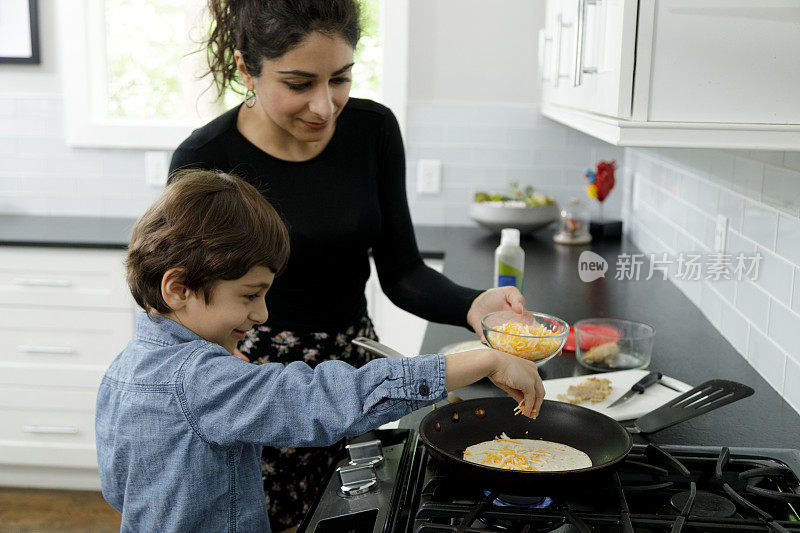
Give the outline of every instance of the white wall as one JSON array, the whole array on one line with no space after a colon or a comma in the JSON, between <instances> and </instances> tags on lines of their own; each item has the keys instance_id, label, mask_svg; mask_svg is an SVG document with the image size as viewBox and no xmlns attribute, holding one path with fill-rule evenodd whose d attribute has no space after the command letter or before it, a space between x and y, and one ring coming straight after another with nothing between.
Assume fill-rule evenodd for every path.
<instances>
[{"instance_id":1,"label":"white wall","mask_svg":"<svg viewBox=\"0 0 800 533\"><path fill-rule=\"evenodd\" d=\"M0 65L0 213L19 213L47 215L138 217L161 190L146 185L144 177L144 152L138 150L77 149L66 146L64 133L62 79L69 74L60 71L55 0L41 0L39 4L40 27L41 65Z\"/></svg>"},{"instance_id":2,"label":"white wall","mask_svg":"<svg viewBox=\"0 0 800 533\"><path fill-rule=\"evenodd\" d=\"M678 253L708 253L713 249L716 218L721 213L729 218L726 252L732 254L758 252L762 257L756 280L686 280L675 283L733 346L796 410L800 412L800 318L800 152L698 150L694 149L628 149L625 154L627 170L624 180L629 183L633 193L623 206L626 229L641 250L674 259Z\"/></svg>"},{"instance_id":3,"label":"white wall","mask_svg":"<svg viewBox=\"0 0 800 533\"><path fill-rule=\"evenodd\" d=\"M537 77L537 50L538 30L544 26L545 2L540 0L504 0L500 2L489 2L485 0L412 0L410 5L409 70L409 101L539 103Z\"/></svg>"},{"instance_id":4,"label":"white wall","mask_svg":"<svg viewBox=\"0 0 800 533\"><path fill-rule=\"evenodd\" d=\"M416 224L472 225L466 210L475 189L505 190L510 179L533 185L563 203L572 196L585 197L583 172L601 158L621 159L623 151L540 117L538 110L536 34L544 21L544 1L508 0L499 3L476 0L411 0L409 17L408 108L406 135L409 201ZM37 66L0 66L0 213L137 217L161 190L145 184L143 150L74 149L64 145L62 78L70 73L60 73L55 20L55 0L40 0L42 64ZM443 189L439 195L420 196L416 195L416 161L421 157L443 160ZM621 194L614 192L607 201L609 214L618 213Z\"/></svg>"},{"instance_id":5,"label":"white wall","mask_svg":"<svg viewBox=\"0 0 800 533\"><path fill-rule=\"evenodd\" d=\"M506 192L509 181L518 181L554 197L561 205L573 197L586 199L584 171L603 159L615 159L622 166L622 150L544 118L539 114L538 57L538 30L544 26L545 2L537 0L505 0L499 3L480 0L412 0L410 5L409 78L406 133L408 198L414 220L421 224L454 225L474 225L468 214L468 206L476 190ZM416 163L420 158L441 160L443 167L442 193L434 195L416 194ZM621 192L615 190L608 198L604 211L609 216L619 216Z\"/></svg>"}]
</instances>

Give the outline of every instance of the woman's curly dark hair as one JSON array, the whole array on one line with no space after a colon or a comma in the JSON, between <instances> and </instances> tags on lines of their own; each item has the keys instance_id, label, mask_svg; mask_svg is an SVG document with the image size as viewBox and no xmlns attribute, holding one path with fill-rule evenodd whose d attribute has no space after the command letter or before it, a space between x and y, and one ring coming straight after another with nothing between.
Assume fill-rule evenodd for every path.
<instances>
[{"instance_id":1,"label":"woman's curly dark hair","mask_svg":"<svg viewBox=\"0 0 800 533\"><path fill-rule=\"evenodd\" d=\"M354 0L208 0L208 8L213 19L212 29L205 44L209 69L206 74L210 74L220 97L227 86L242 93L241 86L236 77L235 51L239 50L242 54L248 73L257 78L261 73L262 59L276 59L299 44L310 33L316 31L330 35L339 35L355 49L361 33L359 4Z\"/></svg>"}]
</instances>

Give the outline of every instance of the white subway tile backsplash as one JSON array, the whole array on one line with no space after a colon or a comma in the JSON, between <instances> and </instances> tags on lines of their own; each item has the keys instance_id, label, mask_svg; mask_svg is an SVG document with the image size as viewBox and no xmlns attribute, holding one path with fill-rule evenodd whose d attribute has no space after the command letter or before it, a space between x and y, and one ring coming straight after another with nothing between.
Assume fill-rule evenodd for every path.
<instances>
[{"instance_id":1,"label":"white subway tile backsplash","mask_svg":"<svg viewBox=\"0 0 800 533\"><path fill-rule=\"evenodd\" d=\"M407 106L407 123L409 126L414 125L432 125L465 126L469 126L473 123L473 119L471 106L463 105L451 105L432 103L414 103Z\"/></svg>"},{"instance_id":2,"label":"white subway tile backsplash","mask_svg":"<svg viewBox=\"0 0 800 533\"><path fill-rule=\"evenodd\" d=\"M763 163L740 157L736 157L734 165L734 178L733 189L742 194L749 199L760 201L763 183L764 171L764 167Z\"/></svg>"},{"instance_id":3,"label":"white subway tile backsplash","mask_svg":"<svg viewBox=\"0 0 800 533\"><path fill-rule=\"evenodd\" d=\"M482 105L462 104L455 107L457 112L466 109L471 119L470 125L475 126L495 125L506 127L513 124L517 125L524 124L539 124L540 116L538 106L526 105Z\"/></svg>"},{"instance_id":4,"label":"white subway tile backsplash","mask_svg":"<svg viewBox=\"0 0 800 533\"><path fill-rule=\"evenodd\" d=\"M747 342L749 327L749 322L742 313L738 311L732 306L724 301L721 306L721 331L723 335L740 354L747 354Z\"/></svg>"},{"instance_id":5,"label":"white subway tile backsplash","mask_svg":"<svg viewBox=\"0 0 800 533\"><path fill-rule=\"evenodd\" d=\"M793 288L792 308L795 312L800 313L800 267L795 268Z\"/></svg>"},{"instance_id":6,"label":"white subway tile backsplash","mask_svg":"<svg viewBox=\"0 0 800 533\"><path fill-rule=\"evenodd\" d=\"M564 171L563 167L557 166L537 166L535 167L510 167L506 169L505 174L508 181L517 181L522 185L530 185L548 195L548 190L552 190L561 187L565 182Z\"/></svg>"},{"instance_id":7,"label":"white subway tile backsplash","mask_svg":"<svg viewBox=\"0 0 800 533\"><path fill-rule=\"evenodd\" d=\"M585 170L593 165L589 148L576 148L571 145L565 148L539 148L535 149L532 163L536 165L559 165L577 167L581 170L579 175L582 177Z\"/></svg>"},{"instance_id":8,"label":"white subway tile backsplash","mask_svg":"<svg viewBox=\"0 0 800 533\"><path fill-rule=\"evenodd\" d=\"M727 241L727 252L734 256L740 253L750 255L756 251L756 245L751 241L742 237L740 233L730 230L729 229Z\"/></svg>"},{"instance_id":9,"label":"white subway tile backsplash","mask_svg":"<svg viewBox=\"0 0 800 533\"><path fill-rule=\"evenodd\" d=\"M443 143L447 143L473 145L496 145L502 147L506 146L507 129L499 126L493 127L470 128L451 126L445 128ZM421 141L422 142L437 142L435 141Z\"/></svg>"},{"instance_id":10,"label":"white subway tile backsplash","mask_svg":"<svg viewBox=\"0 0 800 533\"><path fill-rule=\"evenodd\" d=\"M800 412L800 362L792 356L787 358L783 394L786 400L796 411Z\"/></svg>"},{"instance_id":11,"label":"white subway tile backsplash","mask_svg":"<svg viewBox=\"0 0 800 533\"><path fill-rule=\"evenodd\" d=\"M751 150L749 153L749 157L755 160L774 165L783 165L783 156L784 152L780 151L756 150Z\"/></svg>"},{"instance_id":12,"label":"white subway tile backsplash","mask_svg":"<svg viewBox=\"0 0 800 533\"><path fill-rule=\"evenodd\" d=\"M737 282L736 297L736 308L746 316L754 324L763 331L767 330L769 310L769 296L748 280L744 279Z\"/></svg>"},{"instance_id":13,"label":"white subway tile backsplash","mask_svg":"<svg viewBox=\"0 0 800 533\"><path fill-rule=\"evenodd\" d=\"M710 154L708 150L686 148L660 148L656 150L664 163L680 167L702 177L706 177L710 170L711 161Z\"/></svg>"},{"instance_id":14,"label":"white subway tile backsplash","mask_svg":"<svg viewBox=\"0 0 800 533\"><path fill-rule=\"evenodd\" d=\"M800 265L800 219L796 217L781 214L778 221L776 253L788 260L796 265Z\"/></svg>"},{"instance_id":15,"label":"white subway tile backsplash","mask_svg":"<svg viewBox=\"0 0 800 533\"><path fill-rule=\"evenodd\" d=\"M719 292L723 299L727 301L732 307L735 303L736 283L735 277L731 271L726 277L722 277L719 279L711 280L713 287ZM731 260L731 266L735 265L735 260Z\"/></svg>"},{"instance_id":16,"label":"white subway tile backsplash","mask_svg":"<svg viewBox=\"0 0 800 533\"><path fill-rule=\"evenodd\" d=\"M411 138L417 143L423 144L436 143L440 143L444 142L445 133L445 127L440 125L412 125L407 128L407 138Z\"/></svg>"},{"instance_id":17,"label":"white subway tile backsplash","mask_svg":"<svg viewBox=\"0 0 800 533\"><path fill-rule=\"evenodd\" d=\"M742 228L742 234L746 237L754 241L762 247L770 250L774 250L774 242L777 229L778 215L775 211L753 201L747 200L744 206Z\"/></svg>"},{"instance_id":18,"label":"white subway tile backsplash","mask_svg":"<svg viewBox=\"0 0 800 533\"><path fill-rule=\"evenodd\" d=\"M768 292L772 297L785 305L789 305L794 271L793 265L784 259L760 247L758 250L762 257L759 268L758 277L756 284Z\"/></svg>"},{"instance_id":19,"label":"white subway tile backsplash","mask_svg":"<svg viewBox=\"0 0 800 533\"><path fill-rule=\"evenodd\" d=\"M562 127L542 127L538 128L510 128L505 131L505 137L504 142L506 146L513 147L521 146L529 148L559 148L567 146L567 140L566 129Z\"/></svg>"},{"instance_id":20,"label":"white subway tile backsplash","mask_svg":"<svg viewBox=\"0 0 800 533\"><path fill-rule=\"evenodd\" d=\"M797 171L765 164L762 197L763 202L780 210L795 216L800 216L800 182Z\"/></svg>"},{"instance_id":21,"label":"white subway tile backsplash","mask_svg":"<svg viewBox=\"0 0 800 533\"><path fill-rule=\"evenodd\" d=\"M32 120L27 117L23 117L15 115L9 116L0 116L0 131L7 135L13 135L17 137L43 137L49 133L48 126L44 121L38 120Z\"/></svg>"},{"instance_id":22,"label":"white subway tile backsplash","mask_svg":"<svg viewBox=\"0 0 800 533\"><path fill-rule=\"evenodd\" d=\"M735 158L734 156L721 150L713 150L710 154L710 169L708 177L712 181L726 187L731 187L733 183Z\"/></svg>"},{"instance_id":23,"label":"white subway tile backsplash","mask_svg":"<svg viewBox=\"0 0 800 533\"><path fill-rule=\"evenodd\" d=\"M796 152L785 152L783 166L794 170L800 172L800 152L794 151Z\"/></svg>"},{"instance_id":24,"label":"white subway tile backsplash","mask_svg":"<svg viewBox=\"0 0 800 533\"><path fill-rule=\"evenodd\" d=\"M19 194L19 183L22 179L15 175L4 175L0 173L0 199L4 196L7 198L13 198L15 194Z\"/></svg>"},{"instance_id":25,"label":"white subway tile backsplash","mask_svg":"<svg viewBox=\"0 0 800 533\"><path fill-rule=\"evenodd\" d=\"M714 326L716 329L721 329L722 310L723 300L716 291L712 288L710 283L706 282L699 282L701 286L700 308L703 313Z\"/></svg>"},{"instance_id":26,"label":"white subway tile backsplash","mask_svg":"<svg viewBox=\"0 0 800 533\"><path fill-rule=\"evenodd\" d=\"M19 152L18 139L9 135L0 137L0 156L15 154ZM2 165L0 165L0 170L2 169Z\"/></svg>"},{"instance_id":27,"label":"white subway tile backsplash","mask_svg":"<svg viewBox=\"0 0 800 533\"><path fill-rule=\"evenodd\" d=\"M769 323L767 332L770 338L789 353L800 354L800 336L797 335L800 330L800 315L792 311L783 305L773 302L770 308Z\"/></svg>"},{"instance_id":28,"label":"white subway tile backsplash","mask_svg":"<svg viewBox=\"0 0 800 533\"><path fill-rule=\"evenodd\" d=\"M471 156L471 161L476 164L483 165L496 165L500 166L505 165L517 166L528 165L533 166L534 162L533 150L527 149L522 149L506 148L501 146L493 147L484 146L469 149Z\"/></svg>"},{"instance_id":29,"label":"white subway tile backsplash","mask_svg":"<svg viewBox=\"0 0 800 533\"><path fill-rule=\"evenodd\" d=\"M722 214L729 218L726 251L734 268L741 257L745 268L738 281L735 269L730 280L684 281L672 278L676 286L697 306L731 343L781 393L800 411L800 343L794 332L800 330L800 171L800 152L773 152L737 150L703 150L648 148L632 148L625 151L626 172L636 177L630 197L632 210L624 211L629 236L645 252L659 252L671 235L664 227L674 229L674 251L684 253L709 252L712 246L717 215ZM745 272L757 250L761 256L757 281L750 281L753 274ZM790 382L796 384L792 392L788 391Z\"/></svg>"},{"instance_id":30,"label":"white subway tile backsplash","mask_svg":"<svg viewBox=\"0 0 800 533\"><path fill-rule=\"evenodd\" d=\"M744 207L745 200L741 196L724 187L719 187L718 192L718 213L727 216L729 220L729 228L741 232Z\"/></svg>"},{"instance_id":31,"label":"white subway tile backsplash","mask_svg":"<svg viewBox=\"0 0 800 533\"><path fill-rule=\"evenodd\" d=\"M784 373L786 362L786 357L784 352L774 343L755 328L750 327L749 340L747 359L751 364L770 384L773 388L779 392L783 390Z\"/></svg>"},{"instance_id":32,"label":"white subway tile backsplash","mask_svg":"<svg viewBox=\"0 0 800 533\"><path fill-rule=\"evenodd\" d=\"M719 189L717 186L706 181L704 179L698 183L697 192L697 197L694 203L700 209L708 213L713 213L717 212L718 205Z\"/></svg>"},{"instance_id":33,"label":"white subway tile backsplash","mask_svg":"<svg viewBox=\"0 0 800 533\"><path fill-rule=\"evenodd\" d=\"M444 225L445 221L445 217L444 210L439 202L428 201L415 201L410 206L411 216L415 223L421 225Z\"/></svg>"},{"instance_id":34,"label":"white subway tile backsplash","mask_svg":"<svg viewBox=\"0 0 800 533\"><path fill-rule=\"evenodd\" d=\"M680 182L681 184L678 190L678 195L685 201L691 205L696 205L699 192L699 186L700 182L696 176L681 171L681 178Z\"/></svg>"},{"instance_id":35,"label":"white subway tile backsplash","mask_svg":"<svg viewBox=\"0 0 800 533\"><path fill-rule=\"evenodd\" d=\"M471 148L455 145L424 145L410 144L407 151L407 160L411 163L408 168L415 168L416 160L421 159L437 159L442 161L443 165L473 163Z\"/></svg>"}]
</instances>

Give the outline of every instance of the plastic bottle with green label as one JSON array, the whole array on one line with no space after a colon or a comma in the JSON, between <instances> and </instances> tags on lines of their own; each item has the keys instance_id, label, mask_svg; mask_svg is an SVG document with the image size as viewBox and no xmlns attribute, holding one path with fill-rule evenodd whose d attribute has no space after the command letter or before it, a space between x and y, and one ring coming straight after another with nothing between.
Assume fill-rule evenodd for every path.
<instances>
[{"instance_id":1,"label":"plastic bottle with green label","mask_svg":"<svg viewBox=\"0 0 800 533\"><path fill-rule=\"evenodd\" d=\"M524 259L524 252L520 245L520 234L519 230L512 228L504 228L501 233L501 244L496 248L494 258L494 287L511 286L516 286L521 293L523 289Z\"/></svg>"}]
</instances>

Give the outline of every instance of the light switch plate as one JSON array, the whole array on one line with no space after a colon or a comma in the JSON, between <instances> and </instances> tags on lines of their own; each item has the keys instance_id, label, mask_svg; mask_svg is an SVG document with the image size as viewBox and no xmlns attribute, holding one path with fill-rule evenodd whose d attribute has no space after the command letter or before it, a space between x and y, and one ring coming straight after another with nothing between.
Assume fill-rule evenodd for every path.
<instances>
[{"instance_id":1,"label":"light switch plate","mask_svg":"<svg viewBox=\"0 0 800 533\"><path fill-rule=\"evenodd\" d=\"M715 232L714 247L714 251L720 253L724 253L726 248L727 232L729 222L729 218L726 216L721 214L717 216Z\"/></svg>"},{"instance_id":2,"label":"light switch plate","mask_svg":"<svg viewBox=\"0 0 800 533\"><path fill-rule=\"evenodd\" d=\"M165 187L168 178L170 159L170 152L166 151L146 151L144 155L145 159L145 173L146 183L152 187Z\"/></svg>"},{"instance_id":3,"label":"light switch plate","mask_svg":"<svg viewBox=\"0 0 800 533\"><path fill-rule=\"evenodd\" d=\"M441 191L441 181L442 165L440 160L420 159L417 164L417 194L439 194Z\"/></svg>"}]
</instances>

